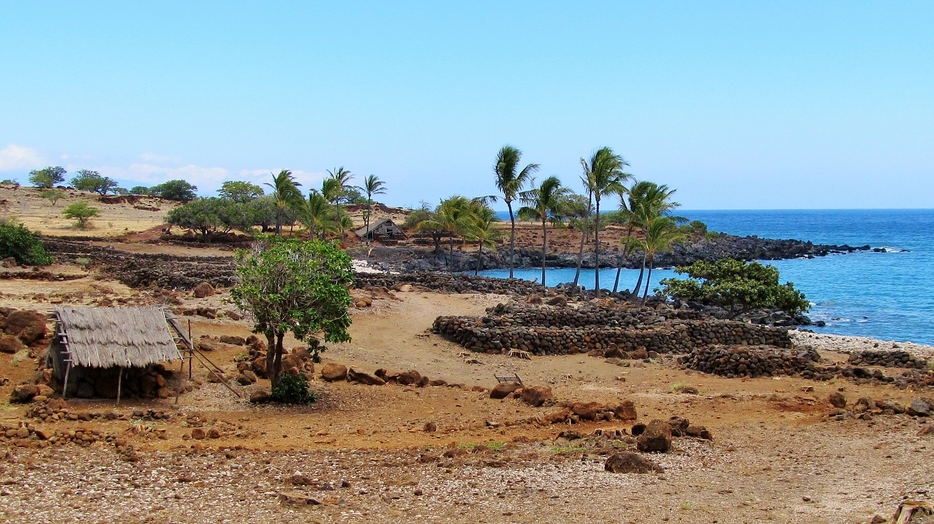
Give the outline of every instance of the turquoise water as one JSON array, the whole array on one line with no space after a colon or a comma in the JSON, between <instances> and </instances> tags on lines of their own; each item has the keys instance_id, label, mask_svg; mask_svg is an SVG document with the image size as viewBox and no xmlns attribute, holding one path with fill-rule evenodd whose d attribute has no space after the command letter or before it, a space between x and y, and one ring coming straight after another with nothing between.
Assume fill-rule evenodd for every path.
<instances>
[{"instance_id":1,"label":"turquoise water","mask_svg":"<svg viewBox=\"0 0 934 524\"><path fill-rule=\"evenodd\" d=\"M863 252L806 259L766 261L780 270L782 281L790 281L807 296L812 305L809 315L813 320L824 320L828 325L813 331L920 343L934 345L934 210L757 210L753 211L679 211L680 215L705 222L711 230L742 236L755 235L765 238L809 240L816 243L888 248L885 253ZM556 268L548 270L546 279L550 286L573 281L574 269ZM623 270L619 288L632 288L638 277L638 270ZM615 270L605 269L600 272L601 287L612 288ZM532 280L540 277L540 269L516 270L516 277ZM653 288L661 278L677 276L672 270L655 270L652 276ZM586 287L593 288L594 270L583 270L580 282ZM509 271L493 270L480 273L487 276L506 277Z\"/></svg>"}]
</instances>

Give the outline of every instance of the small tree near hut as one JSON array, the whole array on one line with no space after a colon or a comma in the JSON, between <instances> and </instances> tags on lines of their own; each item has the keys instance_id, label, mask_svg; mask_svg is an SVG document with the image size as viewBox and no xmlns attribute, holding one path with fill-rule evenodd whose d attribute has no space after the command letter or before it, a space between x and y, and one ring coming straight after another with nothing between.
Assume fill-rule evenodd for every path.
<instances>
[{"instance_id":1,"label":"small tree near hut","mask_svg":"<svg viewBox=\"0 0 934 524\"><path fill-rule=\"evenodd\" d=\"M305 242L277 237L263 237L253 245L252 250L239 250L237 256L239 283L230 291L234 302L242 309L251 313L254 321L254 332L264 334L267 339L267 374L273 387L278 384L282 374L283 338L289 331L300 341L310 340L309 349L316 361L324 347L318 344L318 336L329 342L342 342L351 340L347 330L351 323L348 311L351 301L348 290L353 282L353 271L349 256L332 244L318 241Z\"/></svg>"}]
</instances>

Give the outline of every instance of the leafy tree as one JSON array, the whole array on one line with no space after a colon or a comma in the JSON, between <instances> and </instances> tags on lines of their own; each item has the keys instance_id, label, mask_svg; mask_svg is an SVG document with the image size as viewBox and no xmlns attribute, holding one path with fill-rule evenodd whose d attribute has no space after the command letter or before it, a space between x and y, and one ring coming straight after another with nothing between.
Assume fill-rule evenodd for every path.
<instances>
[{"instance_id":1,"label":"leafy tree","mask_svg":"<svg viewBox=\"0 0 934 524\"><path fill-rule=\"evenodd\" d=\"M222 224L220 213L221 201L217 198L199 198L171 210L166 214L166 223L192 231L199 232L204 240Z\"/></svg>"},{"instance_id":2,"label":"leafy tree","mask_svg":"<svg viewBox=\"0 0 934 524\"><path fill-rule=\"evenodd\" d=\"M441 202L429 219L419 224L419 229L431 232L436 241L436 249L438 245L438 239L442 236L448 236L450 243L450 254L447 262L448 268L452 271L454 237L464 230L466 226L466 220L470 212L471 200L459 195L455 195Z\"/></svg>"},{"instance_id":3,"label":"leafy tree","mask_svg":"<svg viewBox=\"0 0 934 524\"><path fill-rule=\"evenodd\" d=\"M195 199L197 187L184 180L177 179L175 180L170 180L161 184L154 186L149 189L149 194L173 201L188 202Z\"/></svg>"},{"instance_id":4,"label":"leafy tree","mask_svg":"<svg viewBox=\"0 0 934 524\"><path fill-rule=\"evenodd\" d=\"M570 191L562 186L560 180L554 175L542 181L541 185L520 194L521 201L526 205L519 209L518 213L521 219L535 219L541 221L543 234L542 247L542 286L545 287L547 244L547 222L550 216L560 212L563 199Z\"/></svg>"},{"instance_id":5,"label":"leafy tree","mask_svg":"<svg viewBox=\"0 0 934 524\"><path fill-rule=\"evenodd\" d=\"M38 266L44 266L52 263L52 259L45 247L36 235L20 224L15 224L0 218L0 259L13 257L18 264Z\"/></svg>"},{"instance_id":6,"label":"leafy tree","mask_svg":"<svg viewBox=\"0 0 934 524\"><path fill-rule=\"evenodd\" d=\"M274 231L277 214L278 210L273 196L267 195L251 200L247 204L252 220L252 225L260 226L263 233Z\"/></svg>"},{"instance_id":7,"label":"leafy tree","mask_svg":"<svg viewBox=\"0 0 934 524\"><path fill-rule=\"evenodd\" d=\"M260 186L244 181L226 181L222 183L221 187L218 191L219 197L227 198L235 202L244 203L259 197L264 196L264 191Z\"/></svg>"},{"instance_id":8,"label":"leafy tree","mask_svg":"<svg viewBox=\"0 0 934 524\"><path fill-rule=\"evenodd\" d=\"M291 171L283 169L277 175L273 175L273 182L264 184L271 187L273 190L272 196L276 206L276 212L275 231L277 235L281 236L281 228L286 210L299 210L302 206L304 200L301 193L298 189L301 185L295 181Z\"/></svg>"},{"instance_id":9,"label":"leafy tree","mask_svg":"<svg viewBox=\"0 0 934 524\"><path fill-rule=\"evenodd\" d=\"M84 230L88 225L90 219L99 215L99 209L88 205L84 200L70 205L63 211L63 216L67 219L73 219L77 220L77 227Z\"/></svg>"},{"instance_id":10,"label":"leafy tree","mask_svg":"<svg viewBox=\"0 0 934 524\"><path fill-rule=\"evenodd\" d=\"M688 275L688 279L669 278L661 281L663 294L677 299L724 307L729 313L731 319L753 310L774 308L781 309L791 316L795 316L809 309L809 304L804 294L794 288L793 283L779 284L779 272L774 266L726 258L714 262L698 261L688 266L677 267L676 272Z\"/></svg>"},{"instance_id":11,"label":"leafy tree","mask_svg":"<svg viewBox=\"0 0 934 524\"><path fill-rule=\"evenodd\" d=\"M129 193L135 195L150 195L151 188L144 186L135 186L129 189Z\"/></svg>"},{"instance_id":12,"label":"leafy tree","mask_svg":"<svg viewBox=\"0 0 934 524\"><path fill-rule=\"evenodd\" d=\"M58 200L62 198L66 194L62 191L57 189L41 189L40 192L40 196L50 201L51 205L54 207L57 203Z\"/></svg>"},{"instance_id":13,"label":"leafy tree","mask_svg":"<svg viewBox=\"0 0 934 524\"><path fill-rule=\"evenodd\" d=\"M497 187L503 195L509 213L511 226L510 235L509 278L514 278L515 227L515 218L513 213L512 202L516 200L526 184L539 168L538 164L529 164L517 172L521 159L522 154L520 150L510 145L505 145L499 151L493 167L496 178L495 182Z\"/></svg>"},{"instance_id":14,"label":"leafy tree","mask_svg":"<svg viewBox=\"0 0 934 524\"><path fill-rule=\"evenodd\" d=\"M593 153L589 161L582 158L580 159L584 172L583 179L588 190L592 194L595 203L594 230L595 246L594 250L595 264L595 294L598 298L600 293L599 274L600 264L599 260L600 246L599 240L600 222L600 204L602 196L617 193L621 190L623 181L631 176L622 170L629 165L620 155L615 154L610 147L603 147Z\"/></svg>"},{"instance_id":15,"label":"leafy tree","mask_svg":"<svg viewBox=\"0 0 934 524\"><path fill-rule=\"evenodd\" d=\"M72 178L71 183L77 190L95 192L103 196L118 186L118 183L112 179L100 175L97 171L87 170L81 170L76 173L76 176Z\"/></svg>"},{"instance_id":16,"label":"leafy tree","mask_svg":"<svg viewBox=\"0 0 934 524\"><path fill-rule=\"evenodd\" d=\"M58 184L62 183L65 179L66 170L60 166L49 166L40 170L34 170L29 172L29 180L36 188L51 188Z\"/></svg>"},{"instance_id":17,"label":"leafy tree","mask_svg":"<svg viewBox=\"0 0 934 524\"><path fill-rule=\"evenodd\" d=\"M366 194L366 199L367 209L364 217L365 225L365 230L369 231L370 219L372 213L373 195L385 194L386 190L385 183L376 176L372 174L364 178L364 184L363 189ZM367 235L366 240L366 244L369 245L370 241L370 235Z\"/></svg>"},{"instance_id":18,"label":"leafy tree","mask_svg":"<svg viewBox=\"0 0 934 524\"><path fill-rule=\"evenodd\" d=\"M318 333L328 342L342 342L351 340L347 330L352 322L348 312L351 301L348 289L353 284L353 272L349 256L330 243L314 241L306 242L278 237L267 237L255 243L252 249L237 251L237 258L239 282L231 291L232 300L242 309L253 314L254 332L265 334L268 343L267 372L273 387L279 383L282 372L283 338L289 331L299 340L313 340L309 347L316 361L325 347L318 345Z\"/></svg>"}]
</instances>

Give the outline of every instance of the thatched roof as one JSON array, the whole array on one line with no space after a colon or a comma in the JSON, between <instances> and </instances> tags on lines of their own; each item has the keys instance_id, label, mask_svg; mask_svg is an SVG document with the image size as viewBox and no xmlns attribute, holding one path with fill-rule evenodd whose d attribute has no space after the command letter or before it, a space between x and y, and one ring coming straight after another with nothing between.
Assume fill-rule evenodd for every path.
<instances>
[{"instance_id":1,"label":"thatched roof","mask_svg":"<svg viewBox=\"0 0 934 524\"><path fill-rule=\"evenodd\" d=\"M177 347L175 337L184 335L174 332L168 325L165 311L158 307L143 307L131 308L109 307L87 308L65 307L56 308L54 312L57 317L56 338L66 349L70 355L74 366L107 368L112 367L141 367L159 362L182 359Z\"/></svg>"},{"instance_id":2,"label":"thatched roof","mask_svg":"<svg viewBox=\"0 0 934 524\"><path fill-rule=\"evenodd\" d=\"M358 237L365 237L371 234L385 224L389 222L388 228L396 234L404 236L404 231L389 218L382 218L369 225L369 228L365 227L360 228L355 232Z\"/></svg>"}]
</instances>

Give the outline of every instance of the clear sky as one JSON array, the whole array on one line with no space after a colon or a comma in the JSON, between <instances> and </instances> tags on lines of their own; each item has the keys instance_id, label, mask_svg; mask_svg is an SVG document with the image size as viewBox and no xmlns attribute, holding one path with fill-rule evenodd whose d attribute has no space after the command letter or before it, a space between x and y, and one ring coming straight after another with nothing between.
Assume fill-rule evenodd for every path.
<instances>
[{"instance_id":1,"label":"clear sky","mask_svg":"<svg viewBox=\"0 0 934 524\"><path fill-rule=\"evenodd\" d=\"M457 194L472 197L496 193L492 165L498 148L509 143L523 150L523 162L541 163L540 179L554 174L579 192L580 158L605 145L624 156L634 177L670 185L685 209L934 208L934 2L802 1L675 2L363 1L81 2L0 0L0 177L27 183L27 171L49 165L96 170L128 187L183 177L209 196L225 180L270 181L272 172L290 168L306 190L318 186L327 169L343 166L361 178L373 173L385 181L389 192L379 199L391 205L415 206Z\"/></svg>"}]
</instances>

